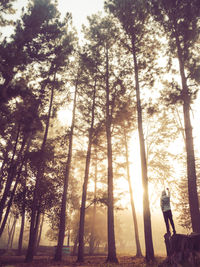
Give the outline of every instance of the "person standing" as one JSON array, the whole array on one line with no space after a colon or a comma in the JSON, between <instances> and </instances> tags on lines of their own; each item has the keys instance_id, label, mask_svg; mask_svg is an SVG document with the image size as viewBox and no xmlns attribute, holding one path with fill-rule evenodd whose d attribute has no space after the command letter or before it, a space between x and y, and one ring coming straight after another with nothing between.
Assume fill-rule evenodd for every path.
<instances>
[{"instance_id":1,"label":"person standing","mask_svg":"<svg viewBox=\"0 0 200 267\"><path fill-rule=\"evenodd\" d=\"M169 221L170 221L172 229L173 229L173 234L177 234L176 233L175 227L173 219L172 214L170 203L170 192L168 187L167 190L167 194L165 190L162 191L162 194L160 200L161 210L162 210L165 223L167 231L168 234L172 234L170 232L169 225Z\"/></svg>"}]
</instances>

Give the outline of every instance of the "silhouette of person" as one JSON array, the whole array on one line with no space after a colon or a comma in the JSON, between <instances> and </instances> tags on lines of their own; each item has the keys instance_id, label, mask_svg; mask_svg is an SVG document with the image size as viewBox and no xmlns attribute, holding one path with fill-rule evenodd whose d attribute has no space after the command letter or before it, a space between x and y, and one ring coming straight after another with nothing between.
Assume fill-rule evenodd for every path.
<instances>
[{"instance_id":1,"label":"silhouette of person","mask_svg":"<svg viewBox=\"0 0 200 267\"><path fill-rule=\"evenodd\" d=\"M165 190L162 191L162 194L160 200L161 209L163 213L165 223L168 235L169 233L170 235L169 222L170 221L173 231L173 234L176 234L176 232L172 216L171 208L170 203L170 192L168 188L167 189L167 194Z\"/></svg>"}]
</instances>

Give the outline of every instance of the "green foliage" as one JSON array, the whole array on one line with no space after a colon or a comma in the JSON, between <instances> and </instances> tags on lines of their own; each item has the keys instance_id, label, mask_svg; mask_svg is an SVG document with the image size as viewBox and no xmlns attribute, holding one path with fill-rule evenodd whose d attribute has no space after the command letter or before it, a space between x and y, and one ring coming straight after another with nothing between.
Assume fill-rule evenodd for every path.
<instances>
[{"instance_id":1,"label":"green foliage","mask_svg":"<svg viewBox=\"0 0 200 267\"><path fill-rule=\"evenodd\" d=\"M177 57L180 65L179 70L184 68L187 72L187 81L189 93L190 101L194 100L197 95L199 79L199 62L197 54L197 49L199 41L199 33L200 29L199 18L199 9L200 5L199 1L194 0L190 1L183 1L179 2L175 1L162 1L152 0L148 1L151 12L154 17L156 21L158 21L163 28L166 36L168 37L168 55L170 58ZM172 82L166 86L168 86L166 94L168 101L172 100L171 101L172 104L184 101L186 97L182 90L182 86L177 82L172 80Z\"/></svg>"},{"instance_id":2,"label":"green foliage","mask_svg":"<svg viewBox=\"0 0 200 267\"><path fill-rule=\"evenodd\" d=\"M10 42L4 41L1 45L1 51L0 56L2 60L0 69L2 78L4 82L1 87L2 100L7 101L11 98L21 95L23 96L24 86L27 87L27 81L26 77L30 79L27 70L31 71L35 70L35 79L41 76L46 79L44 87L46 85L51 81L49 75L53 74L57 71L66 66L68 56L72 49L72 35L65 30L70 20L70 16L66 17L64 22L59 22L59 14L56 9L55 5L51 4L51 1L34 1L33 5L30 5L26 13L23 14L22 19L17 21L15 32L11 37ZM21 85L21 81L25 81L25 83ZM33 73L31 73L32 78L33 80ZM19 76L19 72L22 74Z\"/></svg>"},{"instance_id":3,"label":"green foliage","mask_svg":"<svg viewBox=\"0 0 200 267\"><path fill-rule=\"evenodd\" d=\"M137 1L125 0L110 0L105 2L105 6L110 12L114 14L114 16L118 18L123 25L124 28L129 35L132 35L139 39L137 36L138 34L140 35L142 31L145 22L147 18L147 10L144 9L145 5L145 1L141 1L141 0Z\"/></svg>"},{"instance_id":4,"label":"green foliage","mask_svg":"<svg viewBox=\"0 0 200 267\"><path fill-rule=\"evenodd\" d=\"M1 117L2 125L1 134L4 138L1 142L7 158L1 159L6 161L2 170L4 175L1 181L1 189L5 188L5 184L7 180L8 172L12 166L9 166L13 148L16 142L16 130L19 134L18 143L16 147L17 155L12 164L17 166L21 164L19 161L26 153L20 150L20 142L27 142L27 148L26 159L28 162L26 173L22 170L20 180L15 198L15 203L21 212L23 204L20 196L24 194L24 182L27 186L25 203L26 205L26 210L30 215L32 208L32 201L34 197L35 181L35 176L40 180L38 195L37 211L43 213L50 210L59 203L60 191L59 182L56 176L58 167L54 160L54 149L53 140L45 141L45 147L40 145L44 141L41 137L43 129L48 129L51 113L46 109L53 91L55 95L59 91L66 90L65 84L60 77L69 62L69 56L73 49L74 36L72 32L68 31L68 27L71 19L69 14L61 23L55 4L48 0L43 1L31 1L26 11L16 23L15 31L9 39L5 39L1 44L0 55L1 59L0 68L1 82L0 86L1 92L1 106L0 111L3 116ZM20 167L16 167L12 177L13 181ZM41 165L42 170L38 178L38 170ZM55 104L53 117L58 107Z\"/></svg>"},{"instance_id":5,"label":"green foliage","mask_svg":"<svg viewBox=\"0 0 200 267\"><path fill-rule=\"evenodd\" d=\"M177 190L176 188L177 194L177 200L174 204L177 212L178 221L179 225L183 227L188 233L192 233L192 225L191 220L189 203L188 194L188 181L184 171L184 167L186 159L184 155L185 154L183 154L179 156L179 162L180 160L183 166L183 170L177 182ZM199 158L196 159L197 173L197 179L198 197L200 201L200 190L199 192L200 179Z\"/></svg>"},{"instance_id":6,"label":"green foliage","mask_svg":"<svg viewBox=\"0 0 200 267\"><path fill-rule=\"evenodd\" d=\"M178 190L179 191L178 204L176 205L176 209L179 213L178 217L179 225L186 229L189 232L191 232L192 228L191 220L190 215L189 205L188 194L188 190L187 179L188 178L185 177L181 178L179 183Z\"/></svg>"}]
</instances>

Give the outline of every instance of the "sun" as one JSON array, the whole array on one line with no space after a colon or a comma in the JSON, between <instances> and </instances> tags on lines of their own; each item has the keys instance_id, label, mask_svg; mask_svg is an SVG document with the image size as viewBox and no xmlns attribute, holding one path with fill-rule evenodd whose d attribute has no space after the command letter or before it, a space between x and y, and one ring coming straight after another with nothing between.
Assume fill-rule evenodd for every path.
<instances>
[{"instance_id":1,"label":"sun","mask_svg":"<svg viewBox=\"0 0 200 267\"><path fill-rule=\"evenodd\" d=\"M131 203L129 185L128 180L125 178L117 178L115 182L115 187L114 191L116 192L116 196L121 193L123 194L118 203L124 207L128 207L126 208L131 209ZM143 188L141 183L141 179L137 179L137 177L131 177L131 185L133 194L133 198L136 211L137 212L141 213L143 210Z\"/></svg>"},{"instance_id":2,"label":"sun","mask_svg":"<svg viewBox=\"0 0 200 267\"><path fill-rule=\"evenodd\" d=\"M142 213L143 211L143 194L144 192L142 182L141 164L140 159L140 149L138 139L138 134L134 132L132 139L130 140L129 147L129 170L132 190L133 194L133 198L135 207L137 213ZM116 179L115 183L117 192L126 192L124 195L123 199L121 199L121 202L122 206L125 206L131 209L130 195L129 186L127 178L122 177L124 178L120 178ZM148 186L149 199L150 207L156 205L152 201L152 197L157 206L159 205L159 196L158 192L155 192L155 188L153 184L149 183Z\"/></svg>"},{"instance_id":3,"label":"sun","mask_svg":"<svg viewBox=\"0 0 200 267\"><path fill-rule=\"evenodd\" d=\"M62 126L68 126L68 128L71 124L72 118L72 110L68 108L63 107L63 109L62 107L59 111L58 109L57 115L58 119Z\"/></svg>"}]
</instances>

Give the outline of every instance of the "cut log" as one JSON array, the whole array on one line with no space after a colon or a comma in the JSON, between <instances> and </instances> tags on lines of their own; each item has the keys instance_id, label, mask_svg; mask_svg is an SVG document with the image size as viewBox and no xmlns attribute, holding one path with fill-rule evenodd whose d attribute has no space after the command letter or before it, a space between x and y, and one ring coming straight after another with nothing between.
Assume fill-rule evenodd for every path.
<instances>
[{"instance_id":1,"label":"cut log","mask_svg":"<svg viewBox=\"0 0 200 267\"><path fill-rule=\"evenodd\" d=\"M159 266L161 267L170 266L176 267L181 266L186 266L195 267L200 266L200 234L196 234L194 233L190 235L176 234L172 235L166 234L164 235L165 245L166 245L167 257Z\"/></svg>"}]
</instances>

